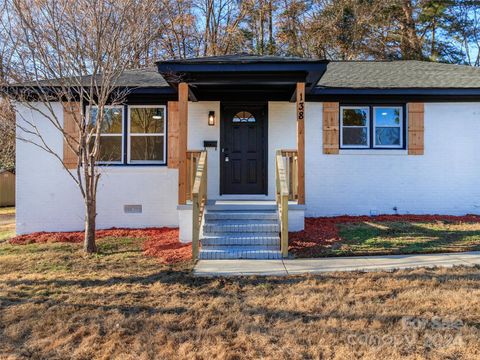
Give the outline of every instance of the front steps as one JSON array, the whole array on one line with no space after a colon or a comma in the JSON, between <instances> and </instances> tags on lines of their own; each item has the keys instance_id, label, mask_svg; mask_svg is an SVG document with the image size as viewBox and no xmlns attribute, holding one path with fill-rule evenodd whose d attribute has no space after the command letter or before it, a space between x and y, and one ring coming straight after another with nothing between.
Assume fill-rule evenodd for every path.
<instances>
[{"instance_id":1,"label":"front steps","mask_svg":"<svg viewBox=\"0 0 480 360\"><path fill-rule=\"evenodd\" d=\"M280 231L277 214L275 206L254 206L231 205L227 206L208 206L205 214L199 259L281 259L279 230Z\"/></svg>"}]
</instances>

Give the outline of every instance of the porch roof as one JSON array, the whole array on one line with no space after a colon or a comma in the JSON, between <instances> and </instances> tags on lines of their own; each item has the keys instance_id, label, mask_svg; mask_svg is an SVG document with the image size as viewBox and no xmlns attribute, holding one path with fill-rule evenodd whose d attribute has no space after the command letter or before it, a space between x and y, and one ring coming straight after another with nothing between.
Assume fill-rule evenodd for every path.
<instances>
[{"instance_id":1,"label":"porch roof","mask_svg":"<svg viewBox=\"0 0 480 360\"><path fill-rule=\"evenodd\" d=\"M296 83L305 82L307 93L315 86L325 72L328 61L324 60L306 59L295 57L260 56L240 54L232 55L160 61L156 62L159 72L171 86L175 88L179 82L188 82L190 90L190 98L197 99L220 99L233 100L240 97L244 100L272 99L277 100L290 100L295 92Z\"/></svg>"}]
</instances>

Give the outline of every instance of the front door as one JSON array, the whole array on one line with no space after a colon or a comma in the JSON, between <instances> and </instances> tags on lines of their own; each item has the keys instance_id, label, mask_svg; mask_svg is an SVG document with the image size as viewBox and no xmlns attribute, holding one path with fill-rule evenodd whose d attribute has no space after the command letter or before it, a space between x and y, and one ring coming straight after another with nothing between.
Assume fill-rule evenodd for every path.
<instances>
[{"instance_id":1,"label":"front door","mask_svg":"<svg viewBox=\"0 0 480 360\"><path fill-rule=\"evenodd\" d=\"M220 157L221 165L221 194L267 194L267 184L266 180L267 176L266 162L267 150L267 132L266 125L267 107L264 105L248 105L244 106L234 105L222 105L221 124L221 153Z\"/></svg>"}]
</instances>

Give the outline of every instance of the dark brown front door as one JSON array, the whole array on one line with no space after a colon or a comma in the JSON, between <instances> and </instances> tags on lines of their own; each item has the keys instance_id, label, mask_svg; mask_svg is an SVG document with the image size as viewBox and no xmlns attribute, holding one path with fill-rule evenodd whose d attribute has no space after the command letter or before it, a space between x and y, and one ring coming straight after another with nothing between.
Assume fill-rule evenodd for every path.
<instances>
[{"instance_id":1,"label":"dark brown front door","mask_svg":"<svg viewBox=\"0 0 480 360\"><path fill-rule=\"evenodd\" d=\"M266 194L266 179L267 175L266 162L267 148L266 123L267 109L265 105L251 105L241 106L237 105L231 106L226 105L222 107L221 122L221 153L220 157L221 165L221 194Z\"/></svg>"}]
</instances>

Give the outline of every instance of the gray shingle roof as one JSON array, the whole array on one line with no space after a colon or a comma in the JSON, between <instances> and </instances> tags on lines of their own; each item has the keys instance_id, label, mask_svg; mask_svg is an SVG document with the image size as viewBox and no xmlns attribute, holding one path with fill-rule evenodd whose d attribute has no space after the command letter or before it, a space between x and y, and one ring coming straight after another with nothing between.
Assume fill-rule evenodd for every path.
<instances>
[{"instance_id":1,"label":"gray shingle roof","mask_svg":"<svg viewBox=\"0 0 480 360\"><path fill-rule=\"evenodd\" d=\"M318 83L318 87L329 88L371 89L408 88L414 89L429 88L473 88L480 89L480 69L468 66L416 61L333 61L328 63L326 72ZM118 81L118 86L139 87L143 88L154 87L170 87L155 66L141 69L127 70L121 75ZM236 55L177 60L171 62L217 64L264 62L314 62L318 60L272 56L257 56L241 54ZM90 77L86 76L81 79L88 85ZM54 85L54 80L43 85ZM34 86L37 84L20 84L24 86Z\"/></svg>"},{"instance_id":2,"label":"gray shingle roof","mask_svg":"<svg viewBox=\"0 0 480 360\"><path fill-rule=\"evenodd\" d=\"M128 70L123 73L118 80L118 85L121 86L150 87L169 87L168 83L164 79L158 72L157 67L149 67L141 69Z\"/></svg>"},{"instance_id":3,"label":"gray shingle roof","mask_svg":"<svg viewBox=\"0 0 480 360\"><path fill-rule=\"evenodd\" d=\"M117 86L134 87L140 87L144 88L151 87L169 87L168 83L165 80L159 73L156 67L146 67L146 68L127 70L122 73L117 81ZM44 80L37 82L28 82L17 85L20 86L35 86L39 84L43 86L62 86L62 81L55 80ZM81 83L85 86L90 86L91 74L80 78Z\"/></svg>"},{"instance_id":4,"label":"gray shingle roof","mask_svg":"<svg viewBox=\"0 0 480 360\"><path fill-rule=\"evenodd\" d=\"M480 88L480 68L476 68L469 66L417 61L353 61L349 62L333 61L328 64L326 72L319 82L317 86L335 88L454 88Z\"/></svg>"}]
</instances>

